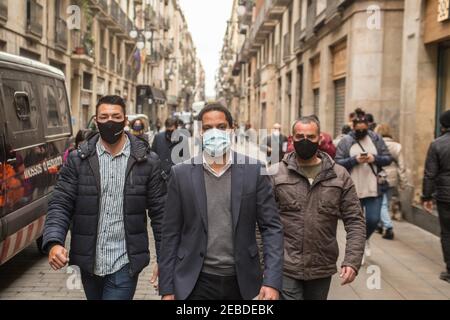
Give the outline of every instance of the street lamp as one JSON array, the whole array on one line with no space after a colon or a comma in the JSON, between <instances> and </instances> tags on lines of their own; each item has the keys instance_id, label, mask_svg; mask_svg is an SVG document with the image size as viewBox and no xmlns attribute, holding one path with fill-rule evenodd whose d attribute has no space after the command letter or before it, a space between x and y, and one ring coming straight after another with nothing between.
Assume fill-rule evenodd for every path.
<instances>
[{"instance_id":1,"label":"street lamp","mask_svg":"<svg viewBox=\"0 0 450 320\"><path fill-rule=\"evenodd\" d=\"M244 16L246 12L246 8L245 5L242 4L238 7L237 12L240 17Z\"/></svg>"}]
</instances>

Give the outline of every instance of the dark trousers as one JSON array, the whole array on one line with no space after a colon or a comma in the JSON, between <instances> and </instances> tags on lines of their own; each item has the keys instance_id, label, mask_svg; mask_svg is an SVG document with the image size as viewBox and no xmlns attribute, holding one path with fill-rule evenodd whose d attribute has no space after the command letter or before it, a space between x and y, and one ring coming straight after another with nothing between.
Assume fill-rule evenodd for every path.
<instances>
[{"instance_id":1,"label":"dark trousers","mask_svg":"<svg viewBox=\"0 0 450 320\"><path fill-rule=\"evenodd\" d=\"M101 277L96 275L90 274L82 271L81 276L82 282L87 300L132 300L136 290L138 279L138 275L131 277L129 273L129 265L126 265L120 270L113 274Z\"/></svg>"},{"instance_id":2,"label":"dark trousers","mask_svg":"<svg viewBox=\"0 0 450 320\"><path fill-rule=\"evenodd\" d=\"M309 280L307 281L294 279L283 275L283 288L281 294L281 300L327 300L331 282L331 277L323 278L324 279Z\"/></svg>"},{"instance_id":3,"label":"dark trousers","mask_svg":"<svg viewBox=\"0 0 450 320\"><path fill-rule=\"evenodd\" d=\"M192 292L186 300L243 300L240 291L237 279L235 276L220 276L203 273L200 273L199 277L195 286Z\"/></svg>"},{"instance_id":4,"label":"dark trousers","mask_svg":"<svg viewBox=\"0 0 450 320\"><path fill-rule=\"evenodd\" d=\"M450 274L450 203L437 202L437 205L439 216L441 232L441 243L443 252L444 260L446 264L447 270Z\"/></svg>"}]
</instances>

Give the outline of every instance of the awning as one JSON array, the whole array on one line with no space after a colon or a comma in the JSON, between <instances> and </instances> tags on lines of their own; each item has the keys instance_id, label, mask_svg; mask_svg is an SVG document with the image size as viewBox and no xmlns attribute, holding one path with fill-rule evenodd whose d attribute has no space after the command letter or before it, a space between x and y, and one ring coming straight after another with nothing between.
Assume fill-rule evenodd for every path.
<instances>
[{"instance_id":1,"label":"awning","mask_svg":"<svg viewBox=\"0 0 450 320\"><path fill-rule=\"evenodd\" d=\"M165 92L161 90L154 87L150 87L151 94L152 98L156 103L160 103L161 104L165 103L166 99L166 97Z\"/></svg>"}]
</instances>

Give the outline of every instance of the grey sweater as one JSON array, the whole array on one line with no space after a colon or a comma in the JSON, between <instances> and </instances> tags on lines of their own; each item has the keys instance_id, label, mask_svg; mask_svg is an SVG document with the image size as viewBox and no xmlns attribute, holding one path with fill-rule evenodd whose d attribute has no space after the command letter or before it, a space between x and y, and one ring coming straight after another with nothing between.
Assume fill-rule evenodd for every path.
<instances>
[{"instance_id":1,"label":"grey sweater","mask_svg":"<svg viewBox=\"0 0 450 320\"><path fill-rule=\"evenodd\" d=\"M207 170L204 170L205 186L207 197L208 238L207 249L202 272L215 275L224 276L231 276L235 275L235 269L232 219L231 210L231 167L220 177L216 177Z\"/></svg>"}]
</instances>

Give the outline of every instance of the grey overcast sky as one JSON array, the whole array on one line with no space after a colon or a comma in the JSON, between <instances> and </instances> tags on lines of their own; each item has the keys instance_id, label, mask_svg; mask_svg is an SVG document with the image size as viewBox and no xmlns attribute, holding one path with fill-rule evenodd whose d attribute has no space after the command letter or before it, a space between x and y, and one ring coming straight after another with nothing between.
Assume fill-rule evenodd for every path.
<instances>
[{"instance_id":1,"label":"grey overcast sky","mask_svg":"<svg viewBox=\"0 0 450 320\"><path fill-rule=\"evenodd\" d=\"M219 63L220 54L226 29L226 24L231 15L232 0L178 0L184 13L197 50L197 54L201 61L205 69L206 77L206 95L212 98L215 94L215 76Z\"/></svg>"}]
</instances>

